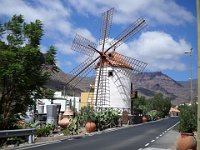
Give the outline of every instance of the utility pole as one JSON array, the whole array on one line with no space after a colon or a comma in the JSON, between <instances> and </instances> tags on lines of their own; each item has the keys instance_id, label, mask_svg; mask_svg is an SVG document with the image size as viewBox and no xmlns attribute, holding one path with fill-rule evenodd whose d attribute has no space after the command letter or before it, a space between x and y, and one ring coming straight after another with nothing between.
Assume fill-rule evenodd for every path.
<instances>
[{"instance_id":1,"label":"utility pole","mask_svg":"<svg viewBox=\"0 0 200 150\"><path fill-rule=\"evenodd\" d=\"M193 92L192 79L192 49L191 47L190 51L185 51L185 54L189 54L190 58L190 103L192 103L193 97Z\"/></svg>"},{"instance_id":2,"label":"utility pole","mask_svg":"<svg viewBox=\"0 0 200 150\"><path fill-rule=\"evenodd\" d=\"M196 4L197 16L197 27L198 41L197 39L198 43L198 77L200 74L200 60L199 62L200 56L200 1L198 0L196 0ZM198 79L198 84L197 88L198 94L198 110L197 123L198 127L197 125L197 150L200 150L200 79Z\"/></svg>"}]
</instances>

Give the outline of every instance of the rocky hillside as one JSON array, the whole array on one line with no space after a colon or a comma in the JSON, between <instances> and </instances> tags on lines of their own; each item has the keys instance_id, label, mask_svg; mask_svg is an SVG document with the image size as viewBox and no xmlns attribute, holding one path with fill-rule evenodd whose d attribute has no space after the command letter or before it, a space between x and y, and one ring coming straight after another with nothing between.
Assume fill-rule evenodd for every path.
<instances>
[{"instance_id":1,"label":"rocky hillside","mask_svg":"<svg viewBox=\"0 0 200 150\"><path fill-rule=\"evenodd\" d=\"M134 89L138 90L138 92L139 96L152 97L156 93L161 93L165 96L170 98L171 99L173 104L177 104L187 102L189 102L189 85L188 81L176 81L161 72L147 72L149 73L144 73L143 77L134 85ZM52 75L50 80L48 81L47 86L53 89L58 90L63 90L63 92L65 88L66 93L71 95L74 94L78 96L80 96L81 91L89 91L90 84L94 84L94 78L86 78L76 86L76 88L71 87L67 84L68 78L69 80L70 75L66 74L61 70L58 72L51 73ZM193 95L197 95L197 80L193 80Z\"/></svg>"},{"instance_id":2,"label":"rocky hillside","mask_svg":"<svg viewBox=\"0 0 200 150\"><path fill-rule=\"evenodd\" d=\"M161 93L165 96L170 98L171 99L173 104L177 104L187 102L189 102L189 94L190 96L189 89L189 82L187 81L176 81L161 72L152 72L148 73L144 73L144 75L142 79L137 83L136 88L139 92L140 95L148 97L152 97L155 93ZM194 80L193 83L193 95L198 95L197 94L197 80ZM194 97L196 96L192 96Z\"/></svg>"},{"instance_id":3,"label":"rocky hillside","mask_svg":"<svg viewBox=\"0 0 200 150\"><path fill-rule=\"evenodd\" d=\"M90 87L90 84L94 84L94 78L88 78L90 77L85 78L77 85L75 86L77 87L71 87L71 85L67 84L69 79L72 76L69 74L64 73L62 70L57 71L59 72L54 72L50 71L49 69L49 72L51 72L51 76L50 80L46 83L46 86L52 89L61 91L65 91L67 95L72 95L74 94L76 96L80 96L80 93L83 91L89 91Z\"/></svg>"}]
</instances>

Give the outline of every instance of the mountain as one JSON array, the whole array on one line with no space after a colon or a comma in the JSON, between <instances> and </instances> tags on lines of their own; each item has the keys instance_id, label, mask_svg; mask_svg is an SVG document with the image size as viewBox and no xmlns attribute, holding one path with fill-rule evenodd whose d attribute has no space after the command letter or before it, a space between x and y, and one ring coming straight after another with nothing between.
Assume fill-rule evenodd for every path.
<instances>
[{"instance_id":1,"label":"mountain","mask_svg":"<svg viewBox=\"0 0 200 150\"><path fill-rule=\"evenodd\" d=\"M195 100L197 100L197 98L198 92L197 94L198 90L197 87L198 87L197 83L198 85L198 80L197 79L193 79L192 82L192 86L193 98ZM182 85L183 85L187 92L188 91L189 93L190 89L190 83L191 81L177 81Z\"/></svg>"},{"instance_id":2,"label":"mountain","mask_svg":"<svg viewBox=\"0 0 200 150\"><path fill-rule=\"evenodd\" d=\"M76 87L72 87L68 84L67 83L69 78L73 76L72 75L64 73L61 69L57 69L60 71L56 72L54 70L54 72L49 69L48 71L50 72L51 76L49 80L47 81L46 86L47 87L56 90L63 91L63 92L65 91L67 95L71 95L80 96L82 91L89 91L90 87L90 84L94 84L95 78L88 77L83 79ZM75 81L79 81L76 77Z\"/></svg>"},{"instance_id":3,"label":"mountain","mask_svg":"<svg viewBox=\"0 0 200 150\"><path fill-rule=\"evenodd\" d=\"M169 97L174 105L176 105L182 103L189 102L190 93L189 82L187 81L176 81L161 72L145 72L140 80L139 80L134 84L133 85L134 89L138 91L138 95L140 96L144 96L148 98L152 97L157 93L162 93L165 97ZM46 86L53 89L65 91L68 95L73 95L80 96L81 91L89 91L91 83L92 84L94 84L95 78L93 77L85 78L74 88L67 85L67 79L71 76L70 74L66 74L61 70L58 71L60 72L51 72L51 77L49 81L47 82ZM193 95L197 95L197 80L193 80Z\"/></svg>"},{"instance_id":4,"label":"mountain","mask_svg":"<svg viewBox=\"0 0 200 150\"><path fill-rule=\"evenodd\" d=\"M147 72L149 73L144 73L143 77L138 82L135 87L139 92L139 96L140 95L147 97L151 97L156 93L161 93L165 96L170 98L172 100L172 104L178 104L182 103L189 102L190 97L190 93L189 82L187 81L176 81L161 72ZM193 95L197 95L197 80L193 80ZM194 98L196 97L194 96L193 96Z\"/></svg>"}]
</instances>

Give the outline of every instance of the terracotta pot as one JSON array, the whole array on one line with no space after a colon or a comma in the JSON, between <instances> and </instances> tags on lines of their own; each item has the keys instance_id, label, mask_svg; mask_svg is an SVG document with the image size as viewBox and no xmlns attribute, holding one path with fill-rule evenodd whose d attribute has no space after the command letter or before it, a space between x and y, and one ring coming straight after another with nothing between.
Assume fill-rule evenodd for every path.
<instances>
[{"instance_id":1,"label":"terracotta pot","mask_svg":"<svg viewBox=\"0 0 200 150\"><path fill-rule=\"evenodd\" d=\"M176 149L179 150L186 150L190 149L192 150L196 150L196 148L197 142L195 136L194 138L194 133L181 133L177 140L176 145Z\"/></svg>"},{"instance_id":2,"label":"terracotta pot","mask_svg":"<svg viewBox=\"0 0 200 150\"><path fill-rule=\"evenodd\" d=\"M63 128L67 128L70 122L71 118L72 117L69 117L73 115L73 112L71 110L69 105L67 105L66 108L65 113L64 111L63 117L60 113L59 118L58 124Z\"/></svg>"},{"instance_id":3,"label":"terracotta pot","mask_svg":"<svg viewBox=\"0 0 200 150\"><path fill-rule=\"evenodd\" d=\"M85 126L86 132L90 133L95 131L96 129L96 124L94 122L88 121L90 122L87 122Z\"/></svg>"},{"instance_id":4,"label":"terracotta pot","mask_svg":"<svg viewBox=\"0 0 200 150\"><path fill-rule=\"evenodd\" d=\"M70 120L68 117L65 117L63 118L58 122L59 126L63 128L67 128L68 124L69 126Z\"/></svg>"},{"instance_id":5,"label":"terracotta pot","mask_svg":"<svg viewBox=\"0 0 200 150\"><path fill-rule=\"evenodd\" d=\"M143 116L142 119L143 124L144 123L147 122L147 117Z\"/></svg>"}]
</instances>

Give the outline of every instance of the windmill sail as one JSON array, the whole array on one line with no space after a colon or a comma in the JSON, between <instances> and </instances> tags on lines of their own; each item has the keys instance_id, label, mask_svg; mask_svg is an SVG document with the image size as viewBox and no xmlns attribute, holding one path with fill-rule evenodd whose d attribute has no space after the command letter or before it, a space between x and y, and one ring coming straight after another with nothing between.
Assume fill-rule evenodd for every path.
<instances>
[{"instance_id":1,"label":"windmill sail","mask_svg":"<svg viewBox=\"0 0 200 150\"><path fill-rule=\"evenodd\" d=\"M95 48L97 47L96 43L92 42L89 40L80 35L76 34L75 39L74 37L73 43L71 49L78 52L82 53L82 54L90 56L90 57L94 55L95 52L94 49L90 48L92 47Z\"/></svg>"},{"instance_id":2,"label":"windmill sail","mask_svg":"<svg viewBox=\"0 0 200 150\"><path fill-rule=\"evenodd\" d=\"M100 32L100 36L99 45L104 45L102 46L103 48L101 49L105 49L104 48L105 41L106 43L109 37L110 31L110 30L112 22L113 14L114 9L112 8L102 14L102 23Z\"/></svg>"}]
</instances>

